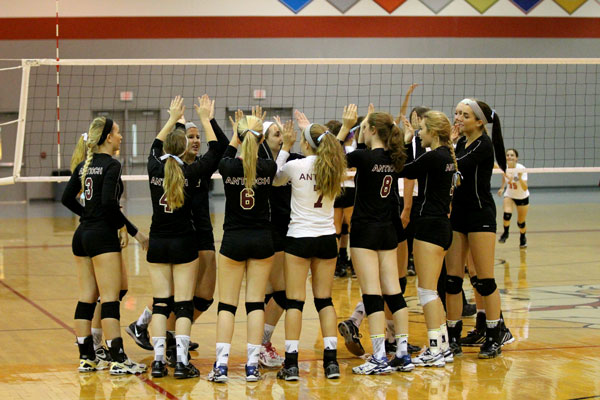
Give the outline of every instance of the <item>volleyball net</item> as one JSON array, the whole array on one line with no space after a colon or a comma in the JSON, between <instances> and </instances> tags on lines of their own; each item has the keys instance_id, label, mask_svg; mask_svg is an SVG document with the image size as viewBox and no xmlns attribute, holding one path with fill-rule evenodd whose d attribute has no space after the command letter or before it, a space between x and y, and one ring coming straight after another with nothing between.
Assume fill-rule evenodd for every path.
<instances>
[{"instance_id":1,"label":"volleyball net","mask_svg":"<svg viewBox=\"0 0 600 400\"><path fill-rule=\"evenodd\" d=\"M185 98L186 119L200 125L192 104L205 93L215 100L215 118L229 137L231 128L228 118L237 109L247 110L259 104L268 112L267 119L279 114L283 121L291 118L295 109L302 110L311 122L324 123L330 120L341 120L343 107L351 103L359 105L359 115L365 115L369 103L373 103L376 109L397 115L409 86L414 83L418 84L409 101L407 113L414 107L423 105L444 112L452 120L456 104L465 97L483 100L496 110L501 119L506 148L516 148L519 153L519 162L527 166L527 172L600 172L600 59L123 59L71 60L31 59L21 61L22 77L20 93L8 94L20 97L18 119L5 123L17 125L12 176L0 179L0 183L61 181L69 178L61 175L68 169L75 145L95 116L109 116L119 124L123 139L119 156L124 180L146 180L146 162L152 141L168 117L167 109L171 99L178 94ZM57 86L57 64L60 80ZM4 154L13 150L5 147Z\"/></svg>"}]
</instances>

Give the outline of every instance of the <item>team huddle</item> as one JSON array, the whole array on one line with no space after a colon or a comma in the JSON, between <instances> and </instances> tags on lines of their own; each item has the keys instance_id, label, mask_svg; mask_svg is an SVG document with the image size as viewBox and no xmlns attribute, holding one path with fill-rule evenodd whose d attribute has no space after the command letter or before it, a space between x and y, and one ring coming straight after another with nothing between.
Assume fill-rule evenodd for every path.
<instances>
[{"instance_id":1,"label":"team huddle","mask_svg":"<svg viewBox=\"0 0 600 400\"><path fill-rule=\"evenodd\" d=\"M113 157L119 150L122 137L117 123L106 117L96 118L79 141L71 166L73 172L62 199L64 205L82 218L71 242L79 276L79 297L75 313L75 328L80 357L79 372L109 369L112 375L144 373L147 367L126 357L120 330L120 302L127 292L127 277L121 253L131 234L147 252L153 301L126 330L140 347L155 351L150 373L155 379L169 375L169 365L178 379L198 377L200 372L190 361L189 351L199 347L189 339L193 322L209 309L218 283L215 362L207 377L211 382L227 382L229 357L241 287L245 276L245 311L247 315L247 344L246 381L260 380L259 367L278 368L277 378L289 381L299 380L298 352L309 270L323 341L323 373L329 380L341 377L337 356L338 330L352 354L363 355L358 326L367 316L373 355L352 368L352 373L365 375L412 371L419 366L442 367L462 353L461 346L480 345L479 358L493 358L501 354L501 347L514 339L503 321L499 292L494 277L494 253L496 238L496 208L491 192L492 169L517 168L515 173L504 173L507 186L502 243L507 239L513 200L517 206L521 248L526 246L525 219L528 201L527 174L518 171L516 149L505 152L498 113L482 101L467 98L457 103L453 125L444 113L421 107L407 118L403 109L397 118L370 105L366 115L359 118L356 104L344 107L341 122L311 123L302 112L294 112L294 121L268 120L259 106L248 116L238 110L231 120L234 135L229 140L214 118L214 101L204 94L194 106L209 148L201 155L200 129L184 119L185 105L179 95L170 102L169 118L152 143L147 164L153 215L148 238L123 215L119 203L123 188L120 163ZM352 272L357 276L363 298L351 318L339 324L331 294L340 254L347 254L341 233L348 233ZM412 252L418 281L417 294L425 316L428 342L423 351L409 344L408 308L405 300L408 217L411 225ZM216 171L221 175L225 194L224 236L217 256L209 210L209 183ZM477 273L469 276L478 296L477 327L462 339L463 280L468 259ZM285 312L285 357L280 356L270 342L275 326ZM437 291L440 279L445 287L445 297ZM291 152L298 135L300 153ZM418 184L418 194L413 197L412 183ZM398 191L404 184L404 200Z\"/></svg>"}]
</instances>

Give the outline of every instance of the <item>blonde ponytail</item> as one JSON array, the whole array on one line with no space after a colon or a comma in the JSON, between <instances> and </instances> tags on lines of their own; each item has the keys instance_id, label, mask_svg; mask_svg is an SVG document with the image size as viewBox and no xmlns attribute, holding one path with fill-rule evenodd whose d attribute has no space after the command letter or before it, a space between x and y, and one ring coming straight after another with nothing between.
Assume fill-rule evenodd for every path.
<instances>
[{"instance_id":1,"label":"blonde ponytail","mask_svg":"<svg viewBox=\"0 0 600 400\"><path fill-rule=\"evenodd\" d=\"M241 153L245 182L245 187L248 189L252 189L256 182L258 151L258 144L263 136L263 123L259 118L252 116L245 116L238 124L238 137L242 139Z\"/></svg>"},{"instance_id":2,"label":"blonde ponytail","mask_svg":"<svg viewBox=\"0 0 600 400\"><path fill-rule=\"evenodd\" d=\"M346 177L346 159L343 150L336 137L328 132L325 126L313 124L310 130L310 134L313 141L317 146L316 151L317 156L313 168L316 183L315 188L317 192L327 198L333 199L339 195L342 189L342 183Z\"/></svg>"},{"instance_id":3,"label":"blonde ponytail","mask_svg":"<svg viewBox=\"0 0 600 400\"><path fill-rule=\"evenodd\" d=\"M88 169L91 162L94 154L98 152L98 142L100 141L104 127L106 123L106 117L96 117L92 122L88 130L88 138L86 143L87 155L85 163L82 169L81 178L81 186L84 191L85 189L85 181Z\"/></svg>"},{"instance_id":4,"label":"blonde ponytail","mask_svg":"<svg viewBox=\"0 0 600 400\"><path fill-rule=\"evenodd\" d=\"M168 206L171 210L175 210L183 206L185 199L184 191L185 179L182 168L174 158L168 157L165 163L164 169L163 188ZM187 144L186 135L184 130L178 128L167 135L164 145L164 149L165 153L171 154L179 156L186 151Z\"/></svg>"},{"instance_id":5,"label":"blonde ponytail","mask_svg":"<svg viewBox=\"0 0 600 400\"><path fill-rule=\"evenodd\" d=\"M443 112L431 110L425 113L423 116L424 123L427 129L427 132L435 135L438 137L440 145L445 146L449 149L452 157L455 169L453 184L456 187L461 185L461 176L459 172L453 144L451 138L451 124L449 119Z\"/></svg>"},{"instance_id":6,"label":"blonde ponytail","mask_svg":"<svg viewBox=\"0 0 600 400\"><path fill-rule=\"evenodd\" d=\"M79 138L76 145L71 159L70 166L71 173L73 173L79 164L86 159L86 142L81 134Z\"/></svg>"}]
</instances>

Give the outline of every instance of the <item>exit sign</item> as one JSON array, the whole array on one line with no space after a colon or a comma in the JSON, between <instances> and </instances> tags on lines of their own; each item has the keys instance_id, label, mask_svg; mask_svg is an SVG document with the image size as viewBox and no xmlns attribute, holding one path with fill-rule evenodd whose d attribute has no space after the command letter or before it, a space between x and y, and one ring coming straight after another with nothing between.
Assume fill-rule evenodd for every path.
<instances>
[{"instance_id":1,"label":"exit sign","mask_svg":"<svg viewBox=\"0 0 600 400\"><path fill-rule=\"evenodd\" d=\"M123 101L132 101L133 99L133 92L131 91L124 91L120 92L120 100Z\"/></svg>"},{"instance_id":2,"label":"exit sign","mask_svg":"<svg viewBox=\"0 0 600 400\"><path fill-rule=\"evenodd\" d=\"M265 99L266 97L266 90L262 89L257 89L253 91L253 95L254 99Z\"/></svg>"}]
</instances>

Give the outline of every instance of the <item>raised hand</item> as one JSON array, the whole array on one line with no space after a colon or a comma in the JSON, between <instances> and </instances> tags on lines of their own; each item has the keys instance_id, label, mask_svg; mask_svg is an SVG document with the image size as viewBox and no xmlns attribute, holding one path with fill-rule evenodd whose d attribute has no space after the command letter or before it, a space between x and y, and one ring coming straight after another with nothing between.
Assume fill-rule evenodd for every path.
<instances>
[{"instance_id":1,"label":"raised hand","mask_svg":"<svg viewBox=\"0 0 600 400\"><path fill-rule=\"evenodd\" d=\"M289 152L296 140L296 133L294 129L294 125L292 120L287 121L283 127L283 133L282 131L283 141L282 150Z\"/></svg>"},{"instance_id":2,"label":"raised hand","mask_svg":"<svg viewBox=\"0 0 600 400\"><path fill-rule=\"evenodd\" d=\"M233 131L234 135L237 136L237 128L238 124L244 116L243 111L239 109L234 113L235 120L231 118L231 115L229 118L231 125L232 123Z\"/></svg>"},{"instance_id":3,"label":"raised hand","mask_svg":"<svg viewBox=\"0 0 600 400\"><path fill-rule=\"evenodd\" d=\"M460 135L460 130L458 126L459 125L455 123L452 127L451 132L451 140L454 144L459 139Z\"/></svg>"},{"instance_id":4,"label":"raised hand","mask_svg":"<svg viewBox=\"0 0 600 400\"><path fill-rule=\"evenodd\" d=\"M358 118L357 111L357 106L354 104L350 104L346 106L345 105L343 112L342 120L343 122L343 126L347 128L347 129L351 129L356 123Z\"/></svg>"},{"instance_id":5,"label":"raised hand","mask_svg":"<svg viewBox=\"0 0 600 400\"><path fill-rule=\"evenodd\" d=\"M277 124L281 127L283 127L283 124L280 117L278 116L274 116L273 119L276 123Z\"/></svg>"},{"instance_id":6,"label":"raised hand","mask_svg":"<svg viewBox=\"0 0 600 400\"><path fill-rule=\"evenodd\" d=\"M210 112L209 119L210 120L214 119L215 113L215 102L214 98L211 102Z\"/></svg>"},{"instance_id":7,"label":"raised hand","mask_svg":"<svg viewBox=\"0 0 600 400\"><path fill-rule=\"evenodd\" d=\"M310 122L303 112L298 111L300 110L295 110L294 113L294 119L295 119L297 124L298 124L299 129L303 130L310 125Z\"/></svg>"},{"instance_id":8,"label":"raised hand","mask_svg":"<svg viewBox=\"0 0 600 400\"><path fill-rule=\"evenodd\" d=\"M184 99L180 96L178 95L171 101L170 106L168 112L172 121L176 121L180 120L183 116L185 111L185 106L183 105L183 101Z\"/></svg>"},{"instance_id":9,"label":"raised hand","mask_svg":"<svg viewBox=\"0 0 600 400\"><path fill-rule=\"evenodd\" d=\"M367 114L368 115L374 112L375 112L375 108L373 104L371 102L368 107Z\"/></svg>"},{"instance_id":10,"label":"raised hand","mask_svg":"<svg viewBox=\"0 0 600 400\"><path fill-rule=\"evenodd\" d=\"M409 144L412 140L414 136L414 130L412 126L408 120L404 115L401 115L401 119L404 131L404 142Z\"/></svg>"},{"instance_id":11,"label":"raised hand","mask_svg":"<svg viewBox=\"0 0 600 400\"><path fill-rule=\"evenodd\" d=\"M198 97L198 101L199 105L194 104L195 109L198 116L201 120L210 120L211 107L214 107L214 102L210 100L210 99L206 93L202 97Z\"/></svg>"},{"instance_id":12,"label":"raised hand","mask_svg":"<svg viewBox=\"0 0 600 400\"><path fill-rule=\"evenodd\" d=\"M418 129L420 128L418 118L417 112L415 111L414 110L411 114L410 119L411 127L412 125L413 129Z\"/></svg>"},{"instance_id":13,"label":"raised hand","mask_svg":"<svg viewBox=\"0 0 600 400\"><path fill-rule=\"evenodd\" d=\"M253 116L263 121L265 120L267 114L265 110L263 113L262 107L259 105L252 107L252 116Z\"/></svg>"}]
</instances>

